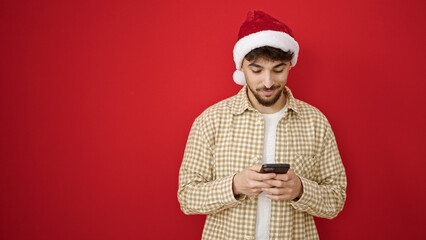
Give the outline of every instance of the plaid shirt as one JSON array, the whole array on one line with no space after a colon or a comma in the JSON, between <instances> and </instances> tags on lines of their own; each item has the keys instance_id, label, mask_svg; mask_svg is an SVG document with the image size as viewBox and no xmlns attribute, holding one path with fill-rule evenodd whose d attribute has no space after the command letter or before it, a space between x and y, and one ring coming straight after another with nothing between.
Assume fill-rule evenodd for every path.
<instances>
[{"instance_id":1,"label":"plaid shirt","mask_svg":"<svg viewBox=\"0 0 426 240\"><path fill-rule=\"evenodd\" d=\"M179 183L178 198L182 211L187 214L207 214L202 239L210 240L231 240L254 239L256 218L257 196L233 195L232 184L234 175L244 169L255 164L261 164L263 147L264 129L262 114L252 107L247 96L247 87L243 87L239 93L212 106L203 112L194 122L189 135L179 175ZM306 240L319 238L314 221L313 216L332 219L342 210L346 197L346 174L338 150L332 129L326 118L320 111L308 104L294 98L290 90L286 86L285 91L288 103L287 112L277 125L275 159L275 163L290 163L291 167L301 180L304 193L298 201L272 201L269 239L301 239Z\"/></svg>"}]
</instances>

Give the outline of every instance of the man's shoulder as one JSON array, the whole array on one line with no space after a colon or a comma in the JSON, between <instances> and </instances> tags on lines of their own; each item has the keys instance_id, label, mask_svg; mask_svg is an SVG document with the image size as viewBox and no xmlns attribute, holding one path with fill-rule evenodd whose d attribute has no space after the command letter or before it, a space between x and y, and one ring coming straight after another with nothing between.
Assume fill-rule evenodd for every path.
<instances>
[{"instance_id":1,"label":"man's shoulder","mask_svg":"<svg viewBox=\"0 0 426 240\"><path fill-rule=\"evenodd\" d=\"M310 121L314 121L329 125L327 117L319 110L319 109L312 105L299 99L295 99L296 104L298 113L301 115L302 119L304 119Z\"/></svg>"},{"instance_id":2,"label":"man's shoulder","mask_svg":"<svg viewBox=\"0 0 426 240\"><path fill-rule=\"evenodd\" d=\"M302 113L316 116L317 115L319 116L324 114L319 110L319 109L312 105L302 100L298 99L295 98L295 101L298 108Z\"/></svg>"},{"instance_id":3,"label":"man's shoulder","mask_svg":"<svg viewBox=\"0 0 426 240\"><path fill-rule=\"evenodd\" d=\"M237 95L236 95L229 97L218 102L212 105L203 111L197 118L197 120L217 120L222 118L227 117L232 113L233 106L235 106L237 99Z\"/></svg>"}]
</instances>

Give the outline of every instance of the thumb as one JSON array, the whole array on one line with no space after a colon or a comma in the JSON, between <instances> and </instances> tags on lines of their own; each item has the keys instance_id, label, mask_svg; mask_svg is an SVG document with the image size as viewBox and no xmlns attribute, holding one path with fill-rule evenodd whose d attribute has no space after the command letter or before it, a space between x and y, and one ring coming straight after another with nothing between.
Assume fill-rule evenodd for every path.
<instances>
[{"instance_id":1,"label":"thumb","mask_svg":"<svg viewBox=\"0 0 426 240\"><path fill-rule=\"evenodd\" d=\"M253 165L248 168L248 169L252 170L256 172L260 172L262 165Z\"/></svg>"}]
</instances>

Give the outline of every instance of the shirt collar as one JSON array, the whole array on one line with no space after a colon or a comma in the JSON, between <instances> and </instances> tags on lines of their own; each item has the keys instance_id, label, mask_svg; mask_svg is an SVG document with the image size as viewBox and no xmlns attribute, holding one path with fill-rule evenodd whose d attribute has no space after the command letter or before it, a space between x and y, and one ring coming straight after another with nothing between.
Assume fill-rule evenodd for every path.
<instances>
[{"instance_id":1,"label":"shirt collar","mask_svg":"<svg viewBox=\"0 0 426 240\"><path fill-rule=\"evenodd\" d=\"M251 104L248 98L247 93L247 86L244 86L239 92L236 96L236 100L234 105L233 105L231 110L234 115L238 115L243 113L245 110L257 111ZM287 111L291 110L295 113L298 114L298 109L296 101L291 91L288 87L285 86L284 91L287 97L288 104Z\"/></svg>"}]
</instances>

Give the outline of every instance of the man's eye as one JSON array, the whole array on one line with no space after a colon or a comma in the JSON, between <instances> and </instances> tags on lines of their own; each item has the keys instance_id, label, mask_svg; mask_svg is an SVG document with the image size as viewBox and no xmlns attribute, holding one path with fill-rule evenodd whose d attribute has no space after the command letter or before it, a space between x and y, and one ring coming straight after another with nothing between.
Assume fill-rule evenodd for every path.
<instances>
[{"instance_id":1,"label":"man's eye","mask_svg":"<svg viewBox=\"0 0 426 240\"><path fill-rule=\"evenodd\" d=\"M274 70L275 73L279 73L283 72L283 70Z\"/></svg>"},{"instance_id":2,"label":"man's eye","mask_svg":"<svg viewBox=\"0 0 426 240\"><path fill-rule=\"evenodd\" d=\"M260 73L262 71L260 70L252 70L253 73Z\"/></svg>"}]
</instances>

